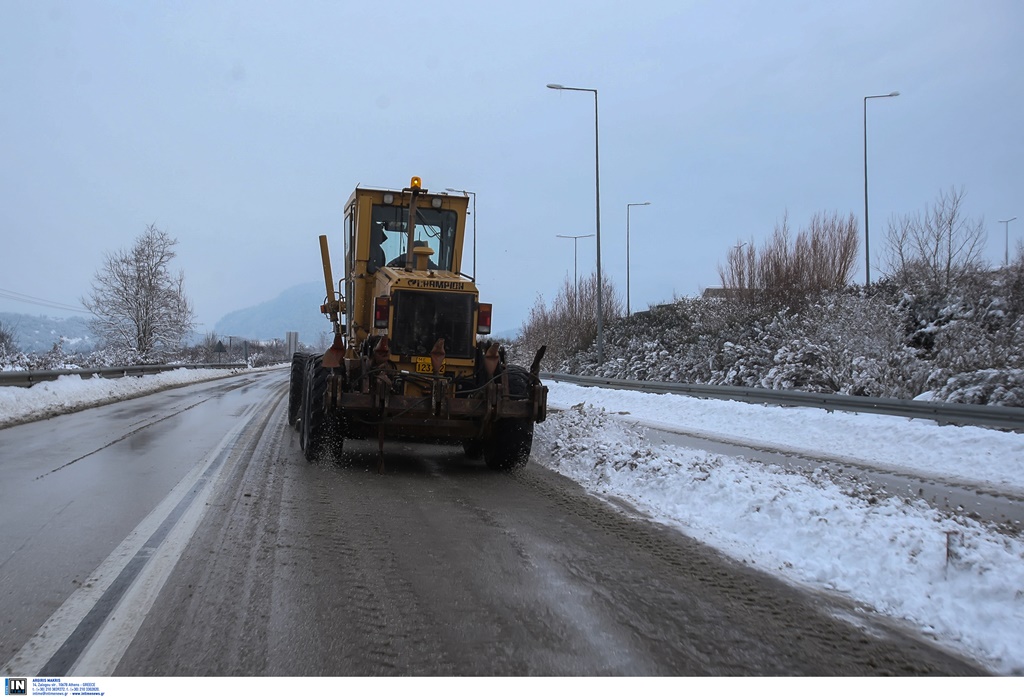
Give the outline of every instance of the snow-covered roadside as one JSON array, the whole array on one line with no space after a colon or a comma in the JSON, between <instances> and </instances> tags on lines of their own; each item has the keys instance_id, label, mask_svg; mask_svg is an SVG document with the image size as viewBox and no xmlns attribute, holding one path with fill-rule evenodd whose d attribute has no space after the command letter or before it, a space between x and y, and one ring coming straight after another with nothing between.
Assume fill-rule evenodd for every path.
<instances>
[{"instance_id":1,"label":"snow-covered roadside","mask_svg":"<svg viewBox=\"0 0 1024 697\"><path fill-rule=\"evenodd\" d=\"M0 387L0 428L132 398L174 387L233 375L240 371L231 369L182 369L157 374L109 379L94 377L86 379L76 375L62 376L52 381L41 382L30 388L20 387Z\"/></svg>"},{"instance_id":2,"label":"snow-covered roadside","mask_svg":"<svg viewBox=\"0 0 1024 697\"><path fill-rule=\"evenodd\" d=\"M709 435L718 440L762 449L795 450L808 457L880 467L892 472L940 478L1024 497L1024 435L977 427L938 426L931 420L831 411L809 407L786 408L668 394L648 394L626 390L583 387L566 383L548 383L550 390L549 402L562 408L583 402L622 415L632 423L698 436Z\"/></svg>"},{"instance_id":3,"label":"snow-covered roadside","mask_svg":"<svg viewBox=\"0 0 1024 697\"><path fill-rule=\"evenodd\" d=\"M972 428L939 427L930 422L711 401L671 395L653 395L551 383L549 405L562 408L537 427L533 456L541 463L577 481L596 494L620 496L654 519L674 526L732 556L794 582L841 593L882 613L914 624L954 650L970 655L1000 674L1024 674L1024 540L995 532L973 521L944 515L919 502L866 499L841 489L825 476L792 474L776 466L686 448L649 445L638 422L693 432L714 433L735 440L833 453L895 470L964 477L1000 488L1024 489L1024 436Z\"/></svg>"}]
</instances>

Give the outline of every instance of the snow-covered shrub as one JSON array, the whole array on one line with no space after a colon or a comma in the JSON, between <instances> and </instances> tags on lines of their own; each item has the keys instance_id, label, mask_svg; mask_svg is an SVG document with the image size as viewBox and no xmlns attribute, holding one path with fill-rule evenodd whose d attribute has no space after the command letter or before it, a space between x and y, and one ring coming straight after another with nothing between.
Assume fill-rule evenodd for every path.
<instances>
[{"instance_id":1,"label":"snow-covered shrub","mask_svg":"<svg viewBox=\"0 0 1024 697\"><path fill-rule=\"evenodd\" d=\"M100 367L123 366L139 365L145 363L142 356L136 350L105 346L91 352L86 358L87 367Z\"/></svg>"},{"instance_id":2,"label":"snow-covered shrub","mask_svg":"<svg viewBox=\"0 0 1024 697\"><path fill-rule=\"evenodd\" d=\"M948 378L944 384L934 390L933 398L940 401L970 404L983 404L1013 407L1024 407L1024 370L1001 370L989 369L955 375Z\"/></svg>"},{"instance_id":3,"label":"snow-covered shrub","mask_svg":"<svg viewBox=\"0 0 1024 697\"><path fill-rule=\"evenodd\" d=\"M631 379L657 380L879 395L890 394L893 380L909 387L902 396L913 397L929 373L905 345L905 314L880 299L849 293L831 293L818 297L799 314L752 304L706 299L684 299L616 323L607 332L606 361L599 371L592 348L565 362L561 369Z\"/></svg>"},{"instance_id":4,"label":"snow-covered shrub","mask_svg":"<svg viewBox=\"0 0 1024 697\"><path fill-rule=\"evenodd\" d=\"M272 354L269 352L259 351L248 355L247 364L250 368L264 367L283 362L283 358Z\"/></svg>"}]
</instances>

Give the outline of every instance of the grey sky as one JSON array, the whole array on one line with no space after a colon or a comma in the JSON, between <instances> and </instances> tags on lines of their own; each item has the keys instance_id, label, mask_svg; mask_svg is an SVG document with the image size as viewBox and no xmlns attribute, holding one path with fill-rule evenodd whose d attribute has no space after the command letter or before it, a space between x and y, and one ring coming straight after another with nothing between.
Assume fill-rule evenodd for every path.
<instances>
[{"instance_id":1,"label":"grey sky","mask_svg":"<svg viewBox=\"0 0 1024 697\"><path fill-rule=\"evenodd\" d=\"M651 200L652 206L631 209L631 292L633 311L718 284L717 266L736 240L763 239L786 211L794 228L822 209L863 218L863 96L899 90L902 96L868 102L871 237L876 267L881 264L886 223L892 215L917 211L950 186L966 188L966 214L984 218L989 235L986 259L995 265L1003 259L1004 227L995 221L1019 215L1009 226L1011 249L1024 235L1024 4L1014 0L969 2L452 2L0 2L0 288L73 305L86 292L105 251L127 246L152 222L180 240L178 262L205 331L227 312L274 297L285 287L321 278L317 235L330 234L334 259L340 259L342 206L355 184L401 188L416 174L431 191L450 187L477 191L481 299L495 303L495 329L518 329L539 293L550 300L573 267L573 243L554 237L594 232L593 95L545 89L550 82L599 90L603 264L624 297L626 203ZM60 315L57 311L0 298L0 310ZM593 239L579 241L580 273L594 268Z\"/></svg>"}]
</instances>

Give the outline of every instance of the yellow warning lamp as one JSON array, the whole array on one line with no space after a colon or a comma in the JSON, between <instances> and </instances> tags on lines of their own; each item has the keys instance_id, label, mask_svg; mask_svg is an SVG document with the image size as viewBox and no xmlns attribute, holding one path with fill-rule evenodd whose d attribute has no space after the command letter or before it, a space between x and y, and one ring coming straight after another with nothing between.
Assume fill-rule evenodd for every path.
<instances>
[{"instance_id":1,"label":"yellow warning lamp","mask_svg":"<svg viewBox=\"0 0 1024 697\"><path fill-rule=\"evenodd\" d=\"M410 188L417 189L421 188L421 178L417 176L412 176L411 181Z\"/></svg>"}]
</instances>

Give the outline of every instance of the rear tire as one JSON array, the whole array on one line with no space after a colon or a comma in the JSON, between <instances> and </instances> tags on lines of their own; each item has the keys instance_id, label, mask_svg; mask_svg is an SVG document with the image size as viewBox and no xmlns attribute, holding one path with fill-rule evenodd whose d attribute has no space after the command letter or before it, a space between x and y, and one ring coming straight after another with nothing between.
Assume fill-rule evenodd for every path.
<instances>
[{"instance_id":1,"label":"rear tire","mask_svg":"<svg viewBox=\"0 0 1024 697\"><path fill-rule=\"evenodd\" d=\"M462 444L465 456L469 459L478 460L483 457L484 451L483 441L479 439L474 438L472 439L466 439L462 441Z\"/></svg>"},{"instance_id":2,"label":"rear tire","mask_svg":"<svg viewBox=\"0 0 1024 697\"><path fill-rule=\"evenodd\" d=\"M534 423L532 419L500 419L493 424L490 436L482 442L483 457L488 467L498 470L510 470L520 468L528 462L531 450L534 431ZM511 365L506 368L508 379L510 397L515 400L529 399L530 374L526 369L515 365Z\"/></svg>"},{"instance_id":3,"label":"rear tire","mask_svg":"<svg viewBox=\"0 0 1024 697\"><path fill-rule=\"evenodd\" d=\"M490 437L483 444L483 456L488 467L497 470L511 470L521 468L528 462L532 446L534 427L532 420L522 419L503 419L494 423Z\"/></svg>"}]
</instances>

